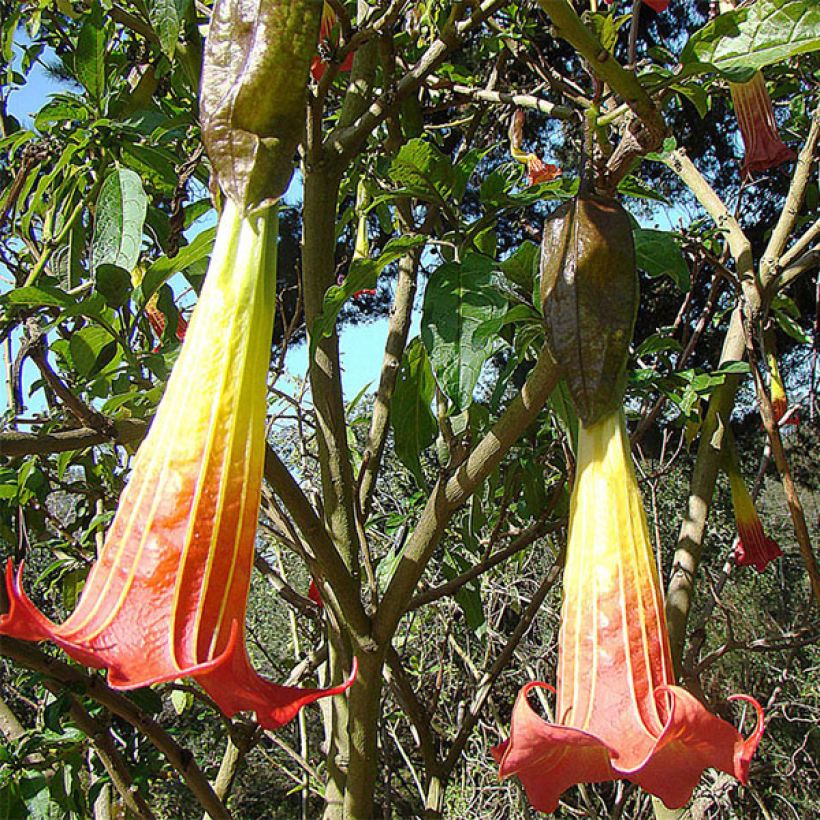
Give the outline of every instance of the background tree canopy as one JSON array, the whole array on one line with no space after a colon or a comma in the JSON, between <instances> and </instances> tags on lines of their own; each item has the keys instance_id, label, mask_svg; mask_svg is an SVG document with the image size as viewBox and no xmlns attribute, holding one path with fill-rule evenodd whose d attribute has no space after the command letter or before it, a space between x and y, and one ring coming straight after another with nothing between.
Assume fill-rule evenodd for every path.
<instances>
[{"instance_id":1,"label":"background tree canopy","mask_svg":"<svg viewBox=\"0 0 820 820\"><path fill-rule=\"evenodd\" d=\"M746 786L710 768L685 812L670 814L646 792L624 780L566 790L557 817L811 817L820 813L818 502L818 347L820 336L820 226L817 164L820 129L820 13L814 0L756 0L735 11L700 0L600 4L594 0L333 0L313 60L293 179L280 207L275 325L267 384L266 463L245 632L253 667L275 682L309 686L338 685L358 659L358 678L347 694L322 700L276 731L263 730L249 712L227 719L192 678L121 692L50 645L0 637L0 818L35 817L535 817L516 778L501 782L490 749L507 738L515 695L527 680L555 681L563 565L579 423L564 381L546 349L538 251L545 218L589 183L617 195L631 216L642 297L627 369L626 416L663 587L677 679L716 714L749 732L751 717L727 697L748 692L764 706L767 726ZM213 3L187 0L0 0L0 334L7 366L0 453L0 557L25 563L24 584L36 606L59 623L74 609L181 348L213 252L218 214L224 205L200 132L201 66ZM738 558L726 458L733 448L767 533L784 553L760 573ZM741 95L760 71L788 162L746 173L754 134L740 134ZM368 323L377 342L339 357L346 333ZM517 111L525 116L519 145L509 131ZM777 402L777 364L790 407ZM214 334L214 356L229 341Z\"/></svg>"}]
</instances>

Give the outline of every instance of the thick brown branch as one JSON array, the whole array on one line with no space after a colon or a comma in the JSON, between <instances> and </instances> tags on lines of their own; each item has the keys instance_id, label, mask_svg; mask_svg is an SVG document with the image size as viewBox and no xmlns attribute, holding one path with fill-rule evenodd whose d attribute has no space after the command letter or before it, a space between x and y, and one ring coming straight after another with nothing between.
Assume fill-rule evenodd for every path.
<instances>
[{"instance_id":1,"label":"thick brown branch","mask_svg":"<svg viewBox=\"0 0 820 820\"><path fill-rule=\"evenodd\" d=\"M113 441L120 444L140 442L147 432L149 423L136 418L112 422L110 434L86 427L44 434L7 431L0 434L0 456L19 457L35 454L47 454L76 450Z\"/></svg>"},{"instance_id":2,"label":"thick brown branch","mask_svg":"<svg viewBox=\"0 0 820 820\"><path fill-rule=\"evenodd\" d=\"M558 368L545 348L521 392L511 403L488 433L449 479L441 478L436 484L416 526L407 543L402 557L374 619L373 636L378 644L383 645L389 643L432 554L453 514L498 465L512 446L541 410L558 380Z\"/></svg>"}]
</instances>

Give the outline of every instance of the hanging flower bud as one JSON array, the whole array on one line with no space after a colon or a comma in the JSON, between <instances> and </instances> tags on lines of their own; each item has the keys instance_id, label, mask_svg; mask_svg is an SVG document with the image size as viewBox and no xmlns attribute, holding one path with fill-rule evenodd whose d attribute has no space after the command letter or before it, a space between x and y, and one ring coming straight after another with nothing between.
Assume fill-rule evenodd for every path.
<instances>
[{"instance_id":1,"label":"hanging flower bud","mask_svg":"<svg viewBox=\"0 0 820 820\"><path fill-rule=\"evenodd\" d=\"M579 417L587 426L620 408L625 387L628 350L638 308L638 280L631 223L626 212L617 201L593 195L581 195L557 209L545 222L541 250L541 294L547 342L554 359L561 367Z\"/></svg>"},{"instance_id":2,"label":"hanging flower bud","mask_svg":"<svg viewBox=\"0 0 820 820\"><path fill-rule=\"evenodd\" d=\"M752 566L759 572L763 572L771 561L783 555L778 543L766 535L752 499L741 474L734 464L727 470L730 484L732 501L738 534L734 549L734 559L739 566Z\"/></svg>"},{"instance_id":3,"label":"hanging flower bud","mask_svg":"<svg viewBox=\"0 0 820 820\"><path fill-rule=\"evenodd\" d=\"M774 415L775 423L779 424L786 416L789 409L789 404L787 395L785 391L783 381L779 369L776 355L770 352L767 357L770 373L770 398ZM800 422L797 412L792 412L783 424L786 425L796 425Z\"/></svg>"}]
</instances>

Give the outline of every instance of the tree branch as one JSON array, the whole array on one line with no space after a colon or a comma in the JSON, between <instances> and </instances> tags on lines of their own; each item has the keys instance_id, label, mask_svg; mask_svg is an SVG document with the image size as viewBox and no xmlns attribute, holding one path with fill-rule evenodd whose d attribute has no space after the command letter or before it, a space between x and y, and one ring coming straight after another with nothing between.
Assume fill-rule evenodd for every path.
<instances>
[{"instance_id":1,"label":"tree branch","mask_svg":"<svg viewBox=\"0 0 820 820\"><path fill-rule=\"evenodd\" d=\"M96 445L113 442L120 444L140 442L147 433L149 422L138 419L126 419L112 422L111 434L85 427L45 434L8 431L0 433L0 456L19 457L35 454L46 454L77 450Z\"/></svg>"},{"instance_id":2,"label":"tree branch","mask_svg":"<svg viewBox=\"0 0 820 820\"><path fill-rule=\"evenodd\" d=\"M799 154L794 172L784 205L763 255L760 265L761 284L765 289L777 278L779 266L787 243L794 230L803 201L806 189L809 183L814 162L814 153L820 138L820 106L814 114L808 136Z\"/></svg>"},{"instance_id":3,"label":"tree branch","mask_svg":"<svg viewBox=\"0 0 820 820\"><path fill-rule=\"evenodd\" d=\"M373 636L378 645L386 645L390 640L432 555L452 515L494 470L518 438L540 412L558 380L558 368L544 347L524 387L487 434L478 444L449 480L443 476L436 484L413 532L407 542L401 559L377 612L374 617Z\"/></svg>"},{"instance_id":4,"label":"tree branch","mask_svg":"<svg viewBox=\"0 0 820 820\"><path fill-rule=\"evenodd\" d=\"M378 97L356 121L349 125L336 127L324 141L325 155L335 157L341 166L355 154L363 142L388 115L395 105L419 89L421 84L450 54L461 46L469 34L477 28L498 8L504 4L504 0L483 0L467 20L456 22L448 22L437 39L433 42L419 60L393 88L387 89Z\"/></svg>"},{"instance_id":5,"label":"tree branch","mask_svg":"<svg viewBox=\"0 0 820 820\"><path fill-rule=\"evenodd\" d=\"M66 686L77 687L94 700L132 725L150 740L180 774L202 807L216 820L230 820L230 814L214 792L209 782L197 765L190 751L182 747L152 718L139 709L133 701L111 688L97 675L87 673L79 668L49 656L31 644L14 639L3 637L0 641L0 652L25 667L38 672Z\"/></svg>"}]
</instances>

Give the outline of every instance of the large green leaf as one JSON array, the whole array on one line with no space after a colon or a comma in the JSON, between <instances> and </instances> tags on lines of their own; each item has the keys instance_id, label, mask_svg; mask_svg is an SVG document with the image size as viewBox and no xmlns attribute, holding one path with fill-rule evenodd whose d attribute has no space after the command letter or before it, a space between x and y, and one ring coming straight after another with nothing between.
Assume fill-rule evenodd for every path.
<instances>
[{"instance_id":1,"label":"large green leaf","mask_svg":"<svg viewBox=\"0 0 820 820\"><path fill-rule=\"evenodd\" d=\"M78 37L75 58L75 70L78 79L94 99L100 101L105 89L105 56L106 38L104 20L100 4L94 3L90 12L86 13Z\"/></svg>"},{"instance_id":2,"label":"large green leaf","mask_svg":"<svg viewBox=\"0 0 820 820\"><path fill-rule=\"evenodd\" d=\"M396 456L416 477L420 485L424 486L423 478L419 456L422 451L433 443L437 430L436 420L430 408L435 394L435 382L426 349L418 337L410 342L405 351L399 371L392 401L390 419L394 434Z\"/></svg>"},{"instance_id":3,"label":"large green leaf","mask_svg":"<svg viewBox=\"0 0 820 820\"><path fill-rule=\"evenodd\" d=\"M478 330L484 323L501 316L506 308L506 299L499 291L493 279L495 264L491 258L475 253L468 253L461 263L445 263L432 274L425 292L422 316L422 339L427 349L439 385L453 404L455 412L460 412L469 405L484 362L493 353L493 345L475 337Z\"/></svg>"},{"instance_id":4,"label":"large green leaf","mask_svg":"<svg viewBox=\"0 0 820 820\"><path fill-rule=\"evenodd\" d=\"M128 169L117 169L104 180L97 202L92 251L92 263L95 270L102 264L115 265L130 273L138 261L147 206L147 198L140 178L135 172Z\"/></svg>"},{"instance_id":5,"label":"large green leaf","mask_svg":"<svg viewBox=\"0 0 820 820\"><path fill-rule=\"evenodd\" d=\"M451 160L436 147L425 140L416 138L411 140L402 147L390 166L389 173L392 180L403 187L406 192L421 199L442 203L452 195L457 180ZM466 184L466 179L459 179L459 187Z\"/></svg>"},{"instance_id":6,"label":"large green leaf","mask_svg":"<svg viewBox=\"0 0 820 820\"><path fill-rule=\"evenodd\" d=\"M69 349L72 362L80 377L86 379L110 361L116 349L109 333L99 326L89 325L72 334L69 344Z\"/></svg>"},{"instance_id":7,"label":"large green leaf","mask_svg":"<svg viewBox=\"0 0 820 820\"><path fill-rule=\"evenodd\" d=\"M311 329L310 358L313 358L317 344L323 338L329 337L333 333L338 315L345 302L356 293L363 290L375 288L379 274L385 267L427 241L425 236L408 234L391 239L376 259L354 259L347 274L341 284L330 286L324 296L322 312L316 319Z\"/></svg>"},{"instance_id":8,"label":"large green leaf","mask_svg":"<svg viewBox=\"0 0 820 820\"><path fill-rule=\"evenodd\" d=\"M68 307L77 303L74 298L59 288L47 285L20 287L3 294L3 300L11 304L30 306Z\"/></svg>"},{"instance_id":9,"label":"large green leaf","mask_svg":"<svg viewBox=\"0 0 820 820\"><path fill-rule=\"evenodd\" d=\"M748 80L753 71L768 65L784 61L795 55L820 49L820 3L816 0L758 0L753 4L722 14L692 35L681 53L681 62L685 73L698 73L712 68L736 81Z\"/></svg>"},{"instance_id":10,"label":"large green leaf","mask_svg":"<svg viewBox=\"0 0 820 820\"><path fill-rule=\"evenodd\" d=\"M670 277L682 291L688 291L690 284L690 274L688 266L680 248L672 233L664 231L650 229L634 228L633 233L635 245L637 266L653 278L665 275Z\"/></svg>"},{"instance_id":11,"label":"large green leaf","mask_svg":"<svg viewBox=\"0 0 820 820\"><path fill-rule=\"evenodd\" d=\"M174 257L163 256L153 262L146 272L144 277L135 294L135 301L140 305L145 304L148 300L168 279L192 265L207 258L212 251L216 233L216 227L201 231L188 245L179 249Z\"/></svg>"},{"instance_id":12,"label":"large green leaf","mask_svg":"<svg viewBox=\"0 0 820 820\"><path fill-rule=\"evenodd\" d=\"M162 51L172 60L187 8L190 0L148 0L147 4L149 20L159 40Z\"/></svg>"}]
</instances>

